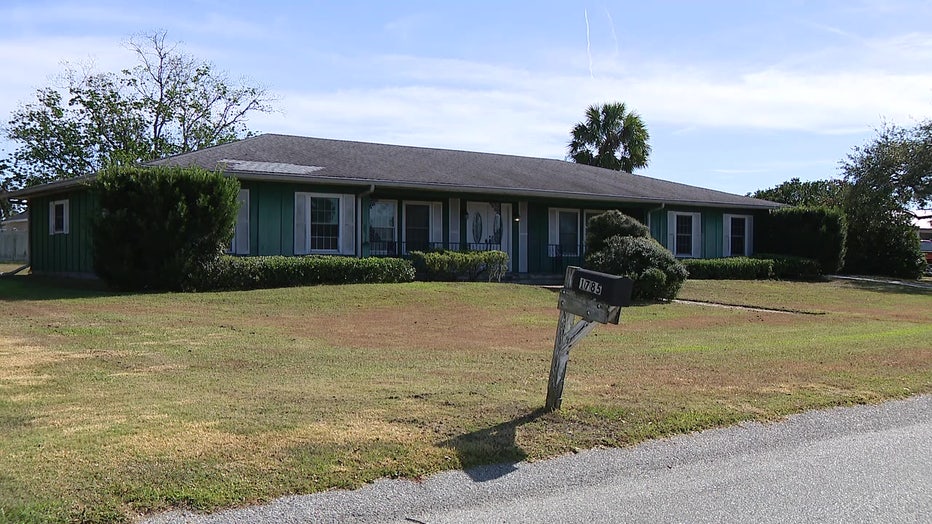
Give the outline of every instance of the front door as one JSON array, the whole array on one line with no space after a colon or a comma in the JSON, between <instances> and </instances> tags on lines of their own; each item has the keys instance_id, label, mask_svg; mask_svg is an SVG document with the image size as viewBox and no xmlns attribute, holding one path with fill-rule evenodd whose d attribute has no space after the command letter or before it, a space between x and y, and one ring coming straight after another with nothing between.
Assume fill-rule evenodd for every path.
<instances>
[{"instance_id":1,"label":"front door","mask_svg":"<svg viewBox=\"0 0 932 524\"><path fill-rule=\"evenodd\" d=\"M480 202L467 202L468 217L466 227L466 241L468 249L477 251L500 250L508 254L509 258L509 268L511 268L513 259L511 236L511 204Z\"/></svg>"}]
</instances>

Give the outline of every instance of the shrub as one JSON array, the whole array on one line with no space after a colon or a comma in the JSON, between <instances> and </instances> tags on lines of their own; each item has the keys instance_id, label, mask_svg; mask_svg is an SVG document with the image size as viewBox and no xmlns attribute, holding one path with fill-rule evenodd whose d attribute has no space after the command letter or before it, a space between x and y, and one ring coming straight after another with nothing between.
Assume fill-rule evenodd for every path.
<instances>
[{"instance_id":1,"label":"shrub","mask_svg":"<svg viewBox=\"0 0 932 524\"><path fill-rule=\"evenodd\" d=\"M730 258L708 259L688 259L683 261L690 279L728 279L743 280L768 279L773 277L774 260L742 257L732 257Z\"/></svg>"},{"instance_id":2,"label":"shrub","mask_svg":"<svg viewBox=\"0 0 932 524\"><path fill-rule=\"evenodd\" d=\"M883 275L901 278L917 279L922 275L926 265L920 246L919 237L907 216L893 215L880 220L877 216L885 212L864 209L852 211L849 217L849 222L852 234L848 239L849 254L844 267L845 272L851 274L860 274Z\"/></svg>"},{"instance_id":3,"label":"shrub","mask_svg":"<svg viewBox=\"0 0 932 524\"><path fill-rule=\"evenodd\" d=\"M806 280L818 278L823 274L820 263L816 260L808 258L800 257L777 255L760 255L760 257L770 260L772 263L772 273L775 278L784 279L801 279Z\"/></svg>"},{"instance_id":4,"label":"shrub","mask_svg":"<svg viewBox=\"0 0 932 524\"><path fill-rule=\"evenodd\" d=\"M740 257L713 259L688 259L683 261L689 273L689 279L720 279L755 280L775 278L788 279L813 279L822 275L818 261L808 258L777 255L759 255L752 258Z\"/></svg>"},{"instance_id":5,"label":"shrub","mask_svg":"<svg viewBox=\"0 0 932 524\"><path fill-rule=\"evenodd\" d=\"M825 271L836 272L844 266L846 255L846 243L848 227L845 215L840 209L824 207L789 207L775 210L759 219L757 243L757 251L812 259L816 260Z\"/></svg>"},{"instance_id":6,"label":"shrub","mask_svg":"<svg viewBox=\"0 0 932 524\"><path fill-rule=\"evenodd\" d=\"M164 167L149 168L131 167L116 167L103 170L91 184L91 190L99 203L99 210L92 227L94 269L99 276L113 286L125 289L159 289L172 290L189 289L197 286L196 278L216 262L232 238L237 208L238 180L196 168Z\"/></svg>"},{"instance_id":7,"label":"shrub","mask_svg":"<svg viewBox=\"0 0 932 524\"><path fill-rule=\"evenodd\" d=\"M359 258L332 256L306 256L302 257L278 256L243 257L223 256L200 276L201 290L237 290L333 284L368 283L388 283L409 282L414 280L414 269L410 262L395 258Z\"/></svg>"},{"instance_id":8,"label":"shrub","mask_svg":"<svg viewBox=\"0 0 932 524\"><path fill-rule=\"evenodd\" d=\"M651 238L627 236L613 236L605 242L603 249L588 253L586 257L586 267L594 270L628 277L634 281L632 298L636 300L654 300L658 299L673 300L687 277L687 271L684 265L675 258L670 251Z\"/></svg>"},{"instance_id":9,"label":"shrub","mask_svg":"<svg viewBox=\"0 0 932 524\"><path fill-rule=\"evenodd\" d=\"M586 245L586 251L591 252L601 250L609 238L616 236L645 237L650 237L649 229L637 220L616 210L611 210L590 218L587 224Z\"/></svg>"},{"instance_id":10,"label":"shrub","mask_svg":"<svg viewBox=\"0 0 932 524\"><path fill-rule=\"evenodd\" d=\"M429 280L445 280L449 281L464 279L474 282L480 274L485 273L488 281L501 280L508 268L508 254L502 251L494 250L490 251L434 251L430 252L414 251L410 253L415 267Z\"/></svg>"}]
</instances>

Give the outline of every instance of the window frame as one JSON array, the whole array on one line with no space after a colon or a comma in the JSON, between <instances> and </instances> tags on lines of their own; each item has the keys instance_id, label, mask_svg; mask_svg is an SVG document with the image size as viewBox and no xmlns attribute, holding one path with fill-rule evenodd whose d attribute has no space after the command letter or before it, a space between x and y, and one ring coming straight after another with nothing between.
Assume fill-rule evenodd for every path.
<instances>
[{"instance_id":1,"label":"window frame","mask_svg":"<svg viewBox=\"0 0 932 524\"><path fill-rule=\"evenodd\" d=\"M60 234L65 235L69 234L70 228L70 204L69 199L63 199L49 202L49 235L51 236ZM60 205L62 209L62 228L58 229L56 226L56 210Z\"/></svg>"},{"instance_id":2,"label":"window frame","mask_svg":"<svg viewBox=\"0 0 932 524\"><path fill-rule=\"evenodd\" d=\"M581 219L586 211L574 208L548 208L548 214L550 218L549 223L549 230L548 255L551 257L575 257L580 256L581 244L585 240L581 239L582 231ZM576 242L575 251L571 252L566 252L562 250L561 242L560 219L560 214L565 212L575 214L576 218ZM558 253L558 247L561 248Z\"/></svg>"},{"instance_id":3,"label":"window frame","mask_svg":"<svg viewBox=\"0 0 932 524\"><path fill-rule=\"evenodd\" d=\"M668 249L678 258L700 258L702 254L702 214L697 212L669 211L668 216ZM690 246L690 254L681 254L677 252L677 234L676 223L679 216L689 217L691 219Z\"/></svg>"},{"instance_id":4,"label":"window frame","mask_svg":"<svg viewBox=\"0 0 932 524\"><path fill-rule=\"evenodd\" d=\"M297 255L320 254L345 255L355 255L355 244L351 247L348 241L355 238L354 228L355 224L354 216L356 207L355 195L340 193L328 193L295 191L295 243L293 251ZM310 201L315 198L337 199L337 236L336 249L311 249L311 218L312 206ZM303 217L298 222L298 199L303 199ZM299 249L298 234L303 236L300 243L304 250ZM303 231L299 231L299 224L303 227Z\"/></svg>"},{"instance_id":5,"label":"window frame","mask_svg":"<svg viewBox=\"0 0 932 524\"><path fill-rule=\"evenodd\" d=\"M234 233L228 252L235 255L250 255L250 189L240 189L237 197L237 201L239 205L234 227ZM245 221L240 220L245 217Z\"/></svg>"},{"instance_id":6,"label":"window frame","mask_svg":"<svg viewBox=\"0 0 932 524\"><path fill-rule=\"evenodd\" d=\"M374 199L370 201L369 210L369 231L367 231L367 241L369 245L370 254L379 256L384 255L392 255L398 253L397 245L399 236L399 209L398 200L392 199ZM396 247L393 249L374 249L371 244L375 242L372 237L372 228L373 230L371 208L377 204L391 204L393 209L393 223L392 227L393 231L393 239L387 242L394 243ZM386 242L381 240L377 242Z\"/></svg>"},{"instance_id":7,"label":"window frame","mask_svg":"<svg viewBox=\"0 0 932 524\"><path fill-rule=\"evenodd\" d=\"M428 219L427 230L428 236L427 247L428 251L435 244L442 243L442 229L437 229L442 227L442 203L435 201L412 201L404 201L401 207L401 241L403 246L402 253L407 255L411 250L408 245L407 233L408 227L408 215L407 210L409 206L426 206L428 210ZM439 232L441 236L440 240L437 237ZM439 225L434 222L440 220Z\"/></svg>"},{"instance_id":8,"label":"window frame","mask_svg":"<svg viewBox=\"0 0 932 524\"><path fill-rule=\"evenodd\" d=\"M753 252L753 216L742 214L723 214L723 256L727 257L738 256L750 256ZM737 218L744 220L744 252L739 254L732 253L731 246L731 241L733 236L731 233L732 220Z\"/></svg>"}]
</instances>

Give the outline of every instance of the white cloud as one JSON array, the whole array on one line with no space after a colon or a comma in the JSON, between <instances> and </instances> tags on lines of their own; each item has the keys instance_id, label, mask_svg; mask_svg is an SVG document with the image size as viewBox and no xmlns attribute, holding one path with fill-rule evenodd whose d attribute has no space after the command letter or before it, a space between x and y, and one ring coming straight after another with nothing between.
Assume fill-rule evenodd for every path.
<instances>
[{"instance_id":1,"label":"white cloud","mask_svg":"<svg viewBox=\"0 0 932 524\"><path fill-rule=\"evenodd\" d=\"M555 157L563 153L570 126L581 118L586 105L620 99L639 112L649 124L696 130L716 128L794 131L806 133L863 133L883 118L902 123L927 114L932 74L893 74L870 70L812 74L780 69L765 69L740 75L696 68L656 66L631 74L590 78L582 70L576 75L559 75L457 60L440 60L393 56L374 63L389 75L384 83L395 86L333 90L312 90L284 93L282 104L285 114L252 119L266 130L283 129L293 133L388 141Z\"/></svg>"}]
</instances>

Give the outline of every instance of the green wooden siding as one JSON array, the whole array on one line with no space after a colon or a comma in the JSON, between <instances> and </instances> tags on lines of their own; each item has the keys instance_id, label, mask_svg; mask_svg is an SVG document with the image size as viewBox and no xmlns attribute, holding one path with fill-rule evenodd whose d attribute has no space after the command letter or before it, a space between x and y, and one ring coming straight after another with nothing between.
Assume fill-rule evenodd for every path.
<instances>
[{"instance_id":1,"label":"green wooden siding","mask_svg":"<svg viewBox=\"0 0 932 524\"><path fill-rule=\"evenodd\" d=\"M81 275L93 275L91 227L93 216L97 208L96 202L87 190L77 190L59 195L33 198L29 200L30 216L30 260L31 268L34 273L55 273ZM68 200L68 233L50 234L49 217L49 207L52 201Z\"/></svg>"},{"instance_id":2,"label":"green wooden siding","mask_svg":"<svg viewBox=\"0 0 932 524\"><path fill-rule=\"evenodd\" d=\"M719 258L724 255L723 242L723 213L718 210L706 210L701 213L702 217L702 249L701 256L704 258Z\"/></svg>"},{"instance_id":3,"label":"green wooden siding","mask_svg":"<svg viewBox=\"0 0 932 524\"><path fill-rule=\"evenodd\" d=\"M568 255L558 260L550 255L550 208L577 210L583 220L587 211L617 209L648 224L652 236L669 249L668 220L670 212L697 212L701 214L701 256L706 258L723 257L723 214L760 215L765 212L752 213L745 210L622 204L617 206L604 202L590 202L561 199L532 199L526 199L527 207L519 222L511 221L512 270L517 272L521 251L527 254L527 272L532 273L560 273L568 264L582 264L583 257ZM86 189L78 189L57 195L32 198L30 202L30 223L31 263L34 271L38 273L92 274L91 220L97 206ZM296 192L363 195L367 189L357 186L312 186L290 183L245 181L240 184L249 191L249 255L294 255L294 209ZM467 242L466 218L462 215L468 201L510 203L513 215L519 212L520 202L516 199L497 199L488 195L431 191L418 192L375 188L374 192L363 197L356 215L357 233L362 235L360 256L368 256L369 204L372 199L396 201L398 213L398 241L402 239L404 204L411 202L439 202L442 206L442 242L447 245ZM49 202L65 199L69 200L69 234L49 235ZM460 221L459 238L450 239L450 219ZM451 218L450 197L459 199L460 207ZM527 227L527 246L521 247L520 227ZM581 228L579 241L585 242Z\"/></svg>"}]
</instances>

